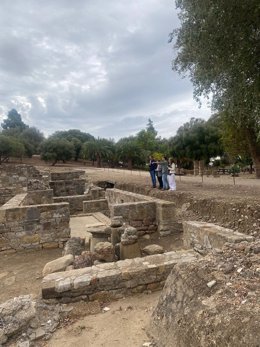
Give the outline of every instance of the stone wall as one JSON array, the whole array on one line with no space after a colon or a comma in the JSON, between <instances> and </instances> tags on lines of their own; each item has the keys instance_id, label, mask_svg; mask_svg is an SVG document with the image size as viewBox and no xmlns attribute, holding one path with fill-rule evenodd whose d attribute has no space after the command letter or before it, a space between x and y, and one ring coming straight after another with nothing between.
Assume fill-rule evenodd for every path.
<instances>
[{"instance_id":1,"label":"stone wall","mask_svg":"<svg viewBox=\"0 0 260 347\"><path fill-rule=\"evenodd\" d=\"M81 300L112 299L135 293L139 293L148 290L157 290L162 288L165 281L175 264L179 263L192 262L197 258L193 252L181 251L179 252L169 252L164 254L148 256L143 258L138 258L109 263L100 264L95 266L80 269L50 274L44 277L42 284L42 295L44 299L63 298L68 301L73 300Z\"/></svg>"},{"instance_id":2,"label":"stone wall","mask_svg":"<svg viewBox=\"0 0 260 347\"><path fill-rule=\"evenodd\" d=\"M72 214L76 214L80 212L82 213L83 211L83 202L86 201L93 200L104 199L105 195L105 191L102 189L98 187L94 187L89 190L86 194L82 195L66 196L58 197L54 197L54 202L58 203L59 202L68 202L70 207L70 213Z\"/></svg>"},{"instance_id":3,"label":"stone wall","mask_svg":"<svg viewBox=\"0 0 260 347\"><path fill-rule=\"evenodd\" d=\"M58 172L52 172L50 175L50 177L51 181L68 180L72 180L76 179L85 178L85 171L83 170L78 170L74 171Z\"/></svg>"},{"instance_id":4,"label":"stone wall","mask_svg":"<svg viewBox=\"0 0 260 347\"><path fill-rule=\"evenodd\" d=\"M29 179L36 178L40 179L41 175L39 171L33 166L21 164L21 165L6 164L2 164L0 167L0 188L4 188L11 187L14 189L15 194L17 194L23 192L27 190L27 184Z\"/></svg>"},{"instance_id":5,"label":"stone wall","mask_svg":"<svg viewBox=\"0 0 260 347\"><path fill-rule=\"evenodd\" d=\"M144 225L148 225L148 221L146 215L142 216L142 210L147 203L154 204L150 212L148 212L151 223L151 230L158 230L161 236L172 234L177 234L182 232L181 211L177 209L175 203L143 195L117 189L106 189L106 197L109 203L111 214L112 216L116 216L120 215L124 216L124 221L129 222L133 226L142 229ZM131 209L133 215L129 216L127 209ZM131 218L135 218L132 220L138 223L131 222Z\"/></svg>"},{"instance_id":6,"label":"stone wall","mask_svg":"<svg viewBox=\"0 0 260 347\"><path fill-rule=\"evenodd\" d=\"M85 201L83 203L83 212L86 213L91 213L100 212L106 215L108 215L110 214L109 210L108 203L107 199L101 199L97 200L93 200Z\"/></svg>"},{"instance_id":7,"label":"stone wall","mask_svg":"<svg viewBox=\"0 0 260 347\"><path fill-rule=\"evenodd\" d=\"M12 249L18 250L21 249L30 249L53 248L62 247L64 242L67 241L70 236L70 231L69 222L70 216L68 203L35 205L33 206L21 206L27 194L18 195L0 208L0 251Z\"/></svg>"},{"instance_id":8,"label":"stone wall","mask_svg":"<svg viewBox=\"0 0 260 347\"><path fill-rule=\"evenodd\" d=\"M176 264L168 277L156 307L153 312L151 322L147 328L147 332L154 345L162 347L176 346L181 347L254 347L259 346L260 336L260 322L259 318L260 306L259 294L260 290L259 273L259 257L257 253L259 249L259 244L243 242L236 244L227 244L218 252L211 253L197 261L188 263Z\"/></svg>"},{"instance_id":9,"label":"stone wall","mask_svg":"<svg viewBox=\"0 0 260 347\"><path fill-rule=\"evenodd\" d=\"M29 190L28 191L24 200L23 205L31 205L48 204L52 204L53 202L53 190L51 189L47 189L45 190L37 190L33 191Z\"/></svg>"},{"instance_id":10,"label":"stone wall","mask_svg":"<svg viewBox=\"0 0 260 347\"><path fill-rule=\"evenodd\" d=\"M251 242L254 238L251 236L246 235L211 223L200 222L194 221L184 221L183 224L183 241L184 247L188 249L192 248L200 253L204 254L212 249L221 249L226 242L233 243L237 243L242 241L246 241Z\"/></svg>"},{"instance_id":11,"label":"stone wall","mask_svg":"<svg viewBox=\"0 0 260 347\"><path fill-rule=\"evenodd\" d=\"M1 206L7 202L9 200L14 197L16 193L15 194L15 189L11 188L0 188L0 206Z\"/></svg>"},{"instance_id":12,"label":"stone wall","mask_svg":"<svg viewBox=\"0 0 260 347\"><path fill-rule=\"evenodd\" d=\"M123 216L123 221L130 225L134 227L138 230L138 234L139 236L157 231L156 210L156 206L155 202L141 201L143 202L133 202L117 204L110 204L110 210L111 218L118 216Z\"/></svg>"},{"instance_id":13,"label":"stone wall","mask_svg":"<svg viewBox=\"0 0 260 347\"><path fill-rule=\"evenodd\" d=\"M53 189L53 193L55 197L75 195L83 195L85 191L85 186L86 182L85 179L73 179L75 180L70 180L50 181L49 184L50 188Z\"/></svg>"}]
</instances>

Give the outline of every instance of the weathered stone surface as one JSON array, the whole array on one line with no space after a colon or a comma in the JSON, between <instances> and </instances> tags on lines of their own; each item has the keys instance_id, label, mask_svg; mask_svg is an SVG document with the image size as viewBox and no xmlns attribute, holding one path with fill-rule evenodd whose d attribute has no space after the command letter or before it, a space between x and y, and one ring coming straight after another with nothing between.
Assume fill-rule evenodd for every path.
<instances>
[{"instance_id":1,"label":"weathered stone surface","mask_svg":"<svg viewBox=\"0 0 260 347\"><path fill-rule=\"evenodd\" d=\"M94 251L96 254L97 259L103 261L107 262L111 262L115 260L115 251L114 247L111 243L107 242L100 242L96 244L94 248Z\"/></svg>"},{"instance_id":2,"label":"weathered stone surface","mask_svg":"<svg viewBox=\"0 0 260 347\"><path fill-rule=\"evenodd\" d=\"M260 305L259 296L260 288L257 270L259 264L252 250L235 250L235 244L228 244L220 253L210 254L196 262L190 263L176 264L167 280L156 308L153 313L151 323L147 330L148 334L155 340L156 345L163 347L173 346L184 347L203 347L224 346L245 347L258 346L260 339L260 323L259 318ZM233 263L230 271L226 271L226 259Z\"/></svg>"},{"instance_id":3,"label":"weathered stone surface","mask_svg":"<svg viewBox=\"0 0 260 347\"><path fill-rule=\"evenodd\" d=\"M0 345L4 343L12 336L16 334L21 331L21 329L25 328L34 317L36 312L35 307L35 303L29 295L24 296L19 296L7 301L0 305Z\"/></svg>"},{"instance_id":4,"label":"weathered stone surface","mask_svg":"<svg viewBox=\"0 0 260 347\"><path fill-rule=\"evenodd\" d=\"M178 234L182 232L182 226L181 222L182 220L181 211L177 208L175 203L163 200L157 199L147 196L117 189L106 189L106 197L110 206L112 216L117 216L121 215L123 217L123 221L137 228L140 236L145 235L143 234L159 231L162 236L173 234Z\"/></svg>"},{"instance_id":5,"label":"weathered stone surface","mask_svg":"<svg viewBox=\"0 0 260 347\"><path fill-rule=\"evenodd\" d=\"M30 206L18 206L16 201L12 199L13 201L0 207L0 217L1 221L0 228L0 251L9 248L16 249L33 248L38 249L43 247L46 248L48 243L54 245L54 243L58 246L60 242L66 241L69 237L70 233L70 229L69 224L70 216L68 203L54 204L45 204Z\"/></svg>"},{"instance_id":6,"label":"weathered stone surface","mask_svg":"<svg viewBox=\"0 0 260 347\"><path fill-rule=\"evenodd\" d=\"M121 260L128 259L133 259L141 256L141 253L139 245L137 242L133 242L135 243L125 244L121 243L120 246L120 258Z\"/></svg>"},{"instance_id":7,"label":"weathered stone surface","mask_svg":"<svg viewBox=\"0 0 260 347\"><path fill-rule=\"evenodd\" d=\"M107 214L109 210L108 205L108 201L105 199L100 199L98 200L94 200L84 201L83 204L83 212L86 213L103 212L101 213Z\"/></svg>"},{"instance_id":8,"label":"weathered stone surface","mask_svg":"<svg viewBox=\"0 0 260 347\"><path fill-rule=\"evenodd\" d=\"M203 253L211 249L216 248L222 248L226 242L237 243L243 241L253 241L253 237L241 233L235 232L233 230L222 227L215 224L202 222L192 221L184 221L183 224L183 242L185 248L193 248L201 253Z\"/></svg>"},{"instance_id":9,"label":"weathered stone surface","mask_svg":"<svg viewBox=\"0 0 260 347\"><path fill-rule=\"evenodd\" d=\"M69 254L54 260L46 264L43 270L43 276L45 276L48 274L55 272L64 271L66 268L68 266L72 264L73 264L74 259L73 255Z\"/></svg>"},{"instance_id":10,"label":"weathered stone surface","mask_svg":"<svg viewBox=\"0 0 260 347\"><path fill-rule=\"evenodd\" d=\"M190 262L196 259L195 253L188 251L182 252L171 252L149 256L142 258L129 259L116 262L105 263L86 268L57 273L53 273L44 277L42 284L42 292L43 298L60 298L65 297L69 298L70 296L74 298L84 296L85 300L92 300L96 294L106 291L112 299L120 296L145 291L150 284L150 290L160 288L175 264L185 262Z\"/></svg>"},{"instance_id":11,"label":"weathered stone surface","mask_svg":"<svg viewBox=\"0 0 260 347\"><path fill-rule=\"evenodd\" d=\"M75 269L78 269L92 266L97 259L96 254L90 251L85 251L80 255L75 257L73 265Z\"/></svg>"},{"instance_id":12,"label":"weathered stone surface","mask_svg":"<svg viewBox=\"0 0 260 347\"><path fill-rule=\"evenodd\" d=\"M68 171L70 172L55 173L51 173L51 180L49 183L50 188L53 189L54 196L57 197L62 196L79 195L83 195L85 191L86 180L84 176L84 178L80 178L80 177L85 175L85 172L81 171L76 172Z\"/></svg>"},{"instance_id":13,"label":"weathered stone surface","mask_svg":"<svg viewBox=\"0 0 260 347\"><path fill-rule=\"evenodd\" d=\"M152 244L150 245L149 245L142 249L142 253L145 255L149 255L160 254L164 253L164 250L162 246L156 244Z\"/></svg>"},{"instance_id":14,"label":"weathered stone surface","mask_svg":"<svg viewBox=\"0 0 260 347\"><path fill-rule=\"evenodd\" d=\"M124 231L124 232L121 236L121 244L124 245L128 245L136 243L138 239L138 232L136 228L129 226L127 226Z\"/></svg>"},{"instance_id":15,"label":"weathered stone surface","mask_svg":"<svg viewBox=\"0 0 260 347\"><path fill-rule=\"evenodd\" d=\"M109 225L113 228L117 228L122 226L123 224L123 217L121 216L115 216L115 217L111 219L111 224Z\"/></svg>"},{"instance_id":16,"label":"weathered stone surface","mask_svg":"<svg viewBox=\"0 0 260 347\"><path fill-rule=\"evenodd\" d=\"M77 255L80 255L85 249L85 240L80 238L81 237L72 237L66 242L62 255L72 254L73 256Z\"/></svg>"}]
</instances>

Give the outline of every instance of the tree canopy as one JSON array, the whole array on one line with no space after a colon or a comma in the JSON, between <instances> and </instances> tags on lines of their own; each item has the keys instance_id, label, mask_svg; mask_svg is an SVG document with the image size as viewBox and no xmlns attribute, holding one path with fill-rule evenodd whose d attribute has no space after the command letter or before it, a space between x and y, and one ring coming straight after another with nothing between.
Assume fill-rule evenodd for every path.
<instances>
[{"instance_id":1,"label":"tree canopy","mask_svg":"<svg viewBox=\"0 0 260 347\"><path fill-rule=\"evenodd\" d=\"M213 95L213 109L225 114L228 120L239 132L247 142L251 155L255 163L257 177L260 177L260 143L259 134L260 130L259 71L259 53L260 31L259 24L260 10L259 1L255 0L246 1L242 0L205 0L177 0L176 4L181 22L181 27L173 31L171 38L176 37L175 47L177 54L173 62L173 68L182 74L188 73L194 87L194 94L196 98L203 95Z\"/></svg>"},{"instance_id":2,"label":"tree canopy","mask_svg":"<svg viewBox=\"0 0 260 347\"><path fill-rule=\"evenodd\" d=\"M1 123L1 125L4 130L13 129L23 130L29 127L22 121L21 115L16 111L18 110L14 109L13 109L8 112L7 118L4 119L3 123Z\"/></svg>"}]
</instances>

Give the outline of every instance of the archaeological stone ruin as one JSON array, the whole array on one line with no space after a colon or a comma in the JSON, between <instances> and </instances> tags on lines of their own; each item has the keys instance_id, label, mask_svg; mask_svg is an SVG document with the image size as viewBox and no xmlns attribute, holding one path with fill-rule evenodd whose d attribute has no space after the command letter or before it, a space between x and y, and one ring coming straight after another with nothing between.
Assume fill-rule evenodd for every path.
<instances>
[{"instance_id":1,"label":"archaeological stone ruin","mask_svg":"<svg viewBox=\"0 0 260 347\"><path fill-rule=\"evenodd\" d=\"M56 305L60 305L81 300L90 302L96 300L104 301L120 298L138 293L162 290L161 297L151 319L149 334L156 346L255 346L256 336L251 337L253 329L260 331L259 319L253 319L251 307L259 308L259 301L256 295L258 289L253 290L249 299L238 291L239 281L242 281L245 289L260 274L257 260L260 250L258 238L259 232L259 211L243 206L255 227L253 231L243 233L240 221L240 228L224 227L224 221L220 224L191 219L189 211L193 212L192 217L205 212L205 203L198 201L187 201L181 196L175 201L162 200L136 191L129 186L110 185L102 182L98 186L89 181L84 170L70 170L58 172L40 171L33 166L21 165L2 165L0 169L0 255L23 251L62 248L62 255L58 258L48 262L42 270L41 294L45 309L55 301ZM11 301L0 305L0 346L27 329L39 308L39 303L27 296L15 298ZM222 300L225 296L225 290L235 290L238 306L231 303L224 308ZM239 333L234 330L233 324L238 318L238 314L250 323L250 329L246 330L243 324L239 328ZM40 333L38 324L31 334ZM41 337L52 331L50 327ZM21 311L25 312L26 319L22 318ZM178 240L178 248L172 240ZM195 334L194 345L190 342ZM237 334L233 339L227 335ZM210 211L214 213L214 202ZM220 334L224 328L226 334ZM12 324L14 315L16 323ZM225 319L222 314L225 309Z\"/></svg>"}]
</instances>

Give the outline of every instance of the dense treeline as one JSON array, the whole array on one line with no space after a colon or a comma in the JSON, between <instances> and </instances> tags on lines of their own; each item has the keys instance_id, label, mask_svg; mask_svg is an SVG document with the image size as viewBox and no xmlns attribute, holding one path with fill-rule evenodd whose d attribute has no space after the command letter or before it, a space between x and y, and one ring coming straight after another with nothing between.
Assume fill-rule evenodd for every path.
<instances>
[{"instance_id":1,"label":"dense treeline","mask_svg":"<svg viewBox=\"0 0 260 347\"><path fill-rule=\"evenodd\" d=\"M192 169L193 161L202 161L207 165L213 157L212 165L224 165L238 162L242 165L250 164L251 159L246 145L235 148L229 144L221 122L221 118L217 115L212 116L208 121L193 118L179 128L176 135L168 139L159 137L150 118L146 128L141 130L135 135L122 138L116 142L112 139L96 138L90 134L76 129L65 131L57 131L46 139L38 129L30 127L24 123L20 114L13 108L1 124L2 128L0 135L0 163L8 161L10 156L21 158L25 156L30 157L34 154L40 154L43 160L47 161L54 165L59 161L65 162L69 160L88 160L98 167L105 166L115 167L122 166L130 169L144 167L150 154L157 159L161 159L163 155L174 157L179 167L183 168Z\"/></svg>"}]
</instances>

